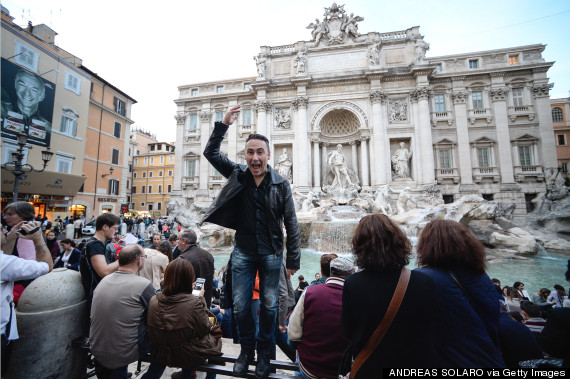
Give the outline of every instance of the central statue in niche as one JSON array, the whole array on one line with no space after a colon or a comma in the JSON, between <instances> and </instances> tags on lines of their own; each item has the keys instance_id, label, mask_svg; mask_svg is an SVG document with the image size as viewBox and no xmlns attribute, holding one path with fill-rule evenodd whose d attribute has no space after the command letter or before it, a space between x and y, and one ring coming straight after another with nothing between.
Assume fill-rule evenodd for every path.
<instances>
[{"instance_id":1,"label":"central statue in niche","mask_svg":"<svg viewBox=\"0 0 570 379\"><path fill-rule=\"evenodd\" d=\"M327 194L332 195L332 200L338 204L346 204L352 199L356 198L360 189L358 178L354 172L347 167L346 160L342 151L342 145L338 143L337 148L338 149L328 154L327 162L331 167L324 181L323 191Z\"/></svg>"}]
</instances>

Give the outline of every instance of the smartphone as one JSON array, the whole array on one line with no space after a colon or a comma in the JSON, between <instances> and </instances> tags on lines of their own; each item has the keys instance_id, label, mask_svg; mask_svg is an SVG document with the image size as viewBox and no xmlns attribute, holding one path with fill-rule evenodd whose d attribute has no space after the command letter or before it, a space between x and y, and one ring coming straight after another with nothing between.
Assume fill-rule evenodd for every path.
<instances>
[{"instance_id":1,"label":"smartphone","mask_svg":"<svg viewBox=\"0 0 570 379\"><path fill-rule=\"evenodd\" d=\"M194 286L192 294L196 296L199 296L199 294L204 285L205 281L205 279L203 278L197 278Z\"/></svg>"}]
</instances>

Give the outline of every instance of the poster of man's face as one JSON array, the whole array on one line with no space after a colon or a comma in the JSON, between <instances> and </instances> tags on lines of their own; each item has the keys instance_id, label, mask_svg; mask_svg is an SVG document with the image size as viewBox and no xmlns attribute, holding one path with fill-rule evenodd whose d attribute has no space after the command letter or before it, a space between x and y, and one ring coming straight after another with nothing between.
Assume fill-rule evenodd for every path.
<instances>
[{"instance_id":1,"label":"poster of man's face","mask_svg":"<svg viewBox=\"0 0 570 379\"><path fill-rule=\"evenodd\" d=\"M1 114L2 138L15 140L18 133L22 132L28 135L28 142L34 144L46 147L50 145L55 92L55 84L45 80L39 76L2 58L1 63Z\"/></svg>"}]
</instances>

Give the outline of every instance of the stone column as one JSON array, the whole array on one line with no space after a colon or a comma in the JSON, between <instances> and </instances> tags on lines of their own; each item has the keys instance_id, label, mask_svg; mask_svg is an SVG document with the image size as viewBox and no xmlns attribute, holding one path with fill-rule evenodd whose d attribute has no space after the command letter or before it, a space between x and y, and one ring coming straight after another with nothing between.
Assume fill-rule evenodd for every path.
<instances>
[{"instance_id":1,"label":"stone column","mask_svg":"<svg viewBox=\"0 0 570 379\"><path fill-rule=\"evenodd\" d=\"M453 101L456 127L458 155L458 164L456 166L459 170L461 186L473 184L473 171L472 166L469 139L467 120L468 119L466 102L468 95L465 91L461 90L452 92L452 96ZM454 155L453 159L456 159Z\"/></svg>"},{"instance_id":2,"label":"stone column","mask_svg":"<svg viewBox=\"0 0 570 379\"><path fill-rule=\"evenodd\" d=\"M357 143L356 139L355 141L350 141L349 144L351 145L352 151L352 169L357 177L358 175L359 177L358 164L357 144Z\"/></svg>"},{"instance_id":3,"label":"stone column","mask_svg":"<svg viewBox=\"0 0 570 379\"><path fill-rule=\"evenodd\" d=\"M204 151L206 145L209 138L210 132L210 125L212 117L211 110L209 109L204 109L199 112L200 124L200 132L201 136L200 140L201 144L201 151ZM208 191L209 175L209 168L210 164L203 155L200 155L199 174L199 189L200 195L207 195Z\"/></svg>"},{"instance_id":4,"label":"stone column","mask_svg":"<svg viewBox=\"0 0 570 379\"><path fill-rule=\"evenodd\" d=\"M267 136L266 124L267 120L267 109L271 107L271 103L264 100L256 101L255 107L256 105L257 117L257 134L261 134Z\"/></svg>"},{"instance_id":5,"label":"stone column","mask_svg":"<svg viewBox=\"0 0 570 379\"><path fill-rule=\"evenodd\" d=\"M313 144L313 187L318 188L321 186L320 173L321 172L320 167L321 163L320 158L319 143L318 139L314 139L312 140Z\"/></svg>"},{"instance_id":6,"label":"stone column","mask_svg":"<svg viewBox=\"0 0 570 379\"><path fill-rule=\"evenodd\" d=\"M322 157L321 162L322 182L324 183L325 180L328 173L327 168L327 164L328 164L327 160L328 156L327 152L327 148L329 144L325 142L323 142L319 145L321 145L321 155Z\"/></svg>"},{"instance_id":7,"label":"stone column","mask_svg":"<svg viewBox=\"0 0 570 379\"><path fill-rule=\"evenodd\" d=\"M370 184L369 178L368 161L368 151L367 142L369 138L368 136L362 136L360 140L361 142L361 169L362 181L361 183L362 187L368 187Z\"/></svg>"},{"instance_id":8,"label":"stone column","mask_svg":"<svg viewBox=\"0 0 570 379\"><path fill-rule=\"evenodd\" d=\"M294 164L294 175L296 174L294 181L299 188L304 188L306 189L310 187L310 162L311 158L310 149L310 143L308 134L307 115L308 98L300 96L296 98L293 102L294 107L297 109L297 125L295 134L294 157L296 161Z\"/></svg>"},{"instance_id":9,"label":"stone column","mask_svg":"<svg viewBox=\"0 0 570 379\"><path fill-rule=\"evenodd\" d=\"M373 130L371 143L374 149L374 155L375 159L374 166L374 170L372 174L372 183L374 187L385 184L389 182L387 175L387 164L390 160L389 141L386 128L385 120L382 115L386 114L386 95L380 91L372 91L370 94L370 100L372 104L372 128Z\"/></svg>"},{"instance_id":10,"label":"stone column","mask_svg":"<svg viewBox=\"0 0 570 379\"><path fill-rule=\"evenodd\" d=\"M422 180L424 184L430 184L435 182L435 176L434 159L429 107L428 101L431 91L428 87L418 87L412 94L415 99L417 99L418 113L418 123L420 138L419 144L421 148L420 151L421 155L418 160L417 157L414 161L417 165L417 161L421 161L422 173Z\"/></svg>"},{"instance_id":11,"label":"stone column","mask_svg":"<svg viewBox=\"0 0 570 379\"><path fill-rule=\"evenodd\" d=\"M172 198L182 196L182 192L181 185L185 170L183 158L184 152L183 146L184 144L184 132L185 132L187 116L183 114L176 114L175 117L177 123L176 138L175 146L176 152L180 152L177 154L175 154L175 167L183 169L178 169L174 170L174 175L173 190L171 196Z\"/></svg>"},{"instance_id":12,"label":"stone column","mask_svg":"<svg viewBox=\"0 0 570 379\"><path fill-rule=\"evenodd\" d=\"M536 164L541 163L546 168L557 168L558 166L553 128L552 116L549 98L550 85L546 83L539 85L534 85L532 89L534 97L535 108L535 113L538 114L539 124L539 132L542 148L542 154L541 161L540 163L536 154L535 162Z\"/></svg>"},{"instance_id":13,"label":"stone column","mask_svg":"<svg viewBox=\"0 0 570 379\"><path fill-rule=\"evenodd\" d=\"M504 87L497 88L494 88L489 92L492 100L493 113L495 118L496 124L497 142L498 148L501 179L502 183L514 183L513 163L512 156L512 150L508 122L507 109L507 105L506 101L507 97L508 89Z\"/></svg>"}]
</instances>

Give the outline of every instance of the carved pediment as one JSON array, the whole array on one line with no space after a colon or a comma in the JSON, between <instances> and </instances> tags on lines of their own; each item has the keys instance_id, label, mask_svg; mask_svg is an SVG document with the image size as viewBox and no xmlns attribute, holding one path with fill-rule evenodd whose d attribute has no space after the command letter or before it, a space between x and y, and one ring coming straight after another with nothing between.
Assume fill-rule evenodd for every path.
<instances>
[{"instance_id":1,"label":"carved pediment","mask_svg":"<svg viewBox=\"0 0 570 379\"><path fill-rule=\"evenodd\" d=\"M440 146L443 145L456 145L456 142L450 140L446 138L445 138L441 140L440 141L435 143L434 145Z\"/></svg>"},{"instance_id":2,"label":"carved pediment","mask_svg":"<svg viewBox=\"0 0 570 379\"><path fill-rule=\"evenodd\" d=\"M184 155L184 159L188 160L199 159L200 155L194 153L190 151Z\"/></svg>"},{"instance_id":3,"label":"carved pediment","mask_svg":"<svg viewBox=\"0 0 570 379\"><path fill-rule=\"evenodd\" d=\"M515 143L516 142L520 143L529 142L535 142L539 140L539 138L531 135L529 134L525 134L521 136L511 140L511 142Z\"/></svg>"},{"instance_id":4,"label":"carved pediment","mask_svg":"<svg viewBox=\"0 0 570 379\"><path fill-rule=\"evenodd\" d=\"M470 143L476 145L485 144L495 144L496 142L496 141L490 138L486 137L482 137L476 140L472 142Z\"/></svg>"}]
</instances>

